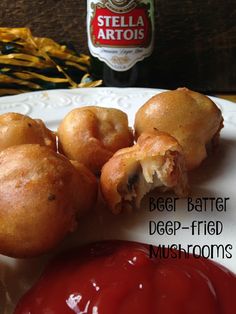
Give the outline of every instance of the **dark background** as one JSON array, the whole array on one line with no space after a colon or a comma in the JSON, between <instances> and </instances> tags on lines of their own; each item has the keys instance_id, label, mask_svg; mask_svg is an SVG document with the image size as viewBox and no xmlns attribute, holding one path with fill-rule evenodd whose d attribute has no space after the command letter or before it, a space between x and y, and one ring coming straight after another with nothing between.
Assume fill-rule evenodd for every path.
<instances>
[{"instance_id":1,"label":"dark background","mask_svg":"<svg viewBox=\"0 0 236 314\"><path fill-rule=\"evenodd\" d=\"M180 0L155 0L156 8L156 38L153 65L154 72L152 80L154 87L172 88L184 85L194 89L206 92L236 92L236 0ZM12 27L30 27L34 35L50 37L60 42L72 42L78 51L88 53L86 33L86 5L84 0L17 0L13 1L1 0L0 5L0 16L1 26Z\"/></svg>"}]
</instances>

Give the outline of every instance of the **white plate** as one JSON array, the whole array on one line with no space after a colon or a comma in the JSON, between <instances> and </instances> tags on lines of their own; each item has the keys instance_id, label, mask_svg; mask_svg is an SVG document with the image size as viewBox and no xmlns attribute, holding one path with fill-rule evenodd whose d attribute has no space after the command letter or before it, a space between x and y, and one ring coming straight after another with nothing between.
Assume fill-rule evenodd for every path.
<instances>
[{"instance_id":1,"label":"white plate","mask_svg":"<svg viewBox=\"0 0 236 314\"><path fill-rule=\"evenodd\" d=\"M212 258L236 273L236 144L236 104L228 101L212 97L223 112L225 124L221 137L220 149L216 154L208 158L198 170L191 175L193 198L200 197L230 197L226 212L210 212L208 207L208 211L200 213L194 212L186 213L186 200L178 201L176 212L149 212L147 204L148 198L141 211L113 217L108 211L101 212L95 211L80 221L78 232L66 240L60 249L70 246L76 246L80 244L103 239L125 239L156 244L181 244L185 249L188 244L204 246L232 244L232 258L223 258L215 253ZM146 100L162 90L134 88L125 89L111 88L87 88L89 89L66 90L57 90L31 93L14 96L0 98L0 114L11 111L27 114L34 118L42 118L50 129L56 129L59 122L69 111L76 107L91 105L119 108L128 113L130 125L133 125L135 112ZM0 256L0 276L8 290L10 298L14 304L22 293L31 286L50 256L28 260L17 260ZM222 234L215 236L206 235L192 236L190 230L179 230L177 235L149 236L149 220L180 221L183 226L189 226L193 220L204 221L216 220L220 221L225 225ZM10 306L7 313L11 313Z\"/></svg>"}]
</instances>

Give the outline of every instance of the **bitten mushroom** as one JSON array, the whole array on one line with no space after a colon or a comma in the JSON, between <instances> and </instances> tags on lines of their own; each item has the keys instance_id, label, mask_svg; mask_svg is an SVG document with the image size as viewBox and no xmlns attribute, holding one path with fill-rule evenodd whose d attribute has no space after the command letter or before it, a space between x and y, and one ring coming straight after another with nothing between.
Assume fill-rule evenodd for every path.
<instances>
[{"instance_id":1,"label":"bitten mushroom","mask_svg":"<svg viewBox=\"0 0 236 314\"><path fill-rule=\"evenodd\" d=\"M118 151L114 155L104 166L101 173L101 189L104 197L113 213L117 214L123 210L134 208L139 208L142 198L150 191L156 188L163 190L171 189L179 196L187 196L188 190L187 175L185 169L185 160L183 156L182 149L175 138L165 133L156 131L155 134L147 133L142 134L138 139L137 144L129 148L125 148Z\"/></svg>"}]
</instances>

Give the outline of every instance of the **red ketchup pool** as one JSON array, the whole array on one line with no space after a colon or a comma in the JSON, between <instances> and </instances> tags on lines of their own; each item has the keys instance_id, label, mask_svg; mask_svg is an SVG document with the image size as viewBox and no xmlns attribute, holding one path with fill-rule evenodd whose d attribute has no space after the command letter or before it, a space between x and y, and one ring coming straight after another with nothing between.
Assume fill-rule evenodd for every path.
<instances>
[{"instance_id":1,"label":"red ketchup pool","mask_svg":"<svg viewBox=\"0 0 236 314\"><path fill-rule=\"evenodd\" d=\"M109 241L90 245L81 249L76 253L70 253L63 257L59 257L51 263L39 281L21 300L15 310L15 314L137 314L236 314L236 276L224 268L208 260L202 258L198 259L192 257L179 259L167 258L149 258L149 246L137 243L118 241Z\"/></svg>"}]
</instances>

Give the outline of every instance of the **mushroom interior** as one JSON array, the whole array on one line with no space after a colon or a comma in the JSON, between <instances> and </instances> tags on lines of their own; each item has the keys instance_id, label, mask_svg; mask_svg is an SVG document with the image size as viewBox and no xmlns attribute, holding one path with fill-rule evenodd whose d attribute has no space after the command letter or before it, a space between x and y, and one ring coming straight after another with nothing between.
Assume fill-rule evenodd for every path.
<instances>
[{"instance_id":1,"label":"mushroom interior","mask_svg":"<svg viewBox=\"0 0 236 314\"><path fill-rule=\"evenodd\" d=\"M165 164L169 161L162 157L151 156L144 159L140 160L134 162L130 165L128 170L120 183L117 188L119 195L120 193L121 201L116 206L118 211L123 210L121 209L139 208L142 200L145 195L156 188L166 186L165 177L163 174L166 168Z\"/></svg>"}]
</instances>

